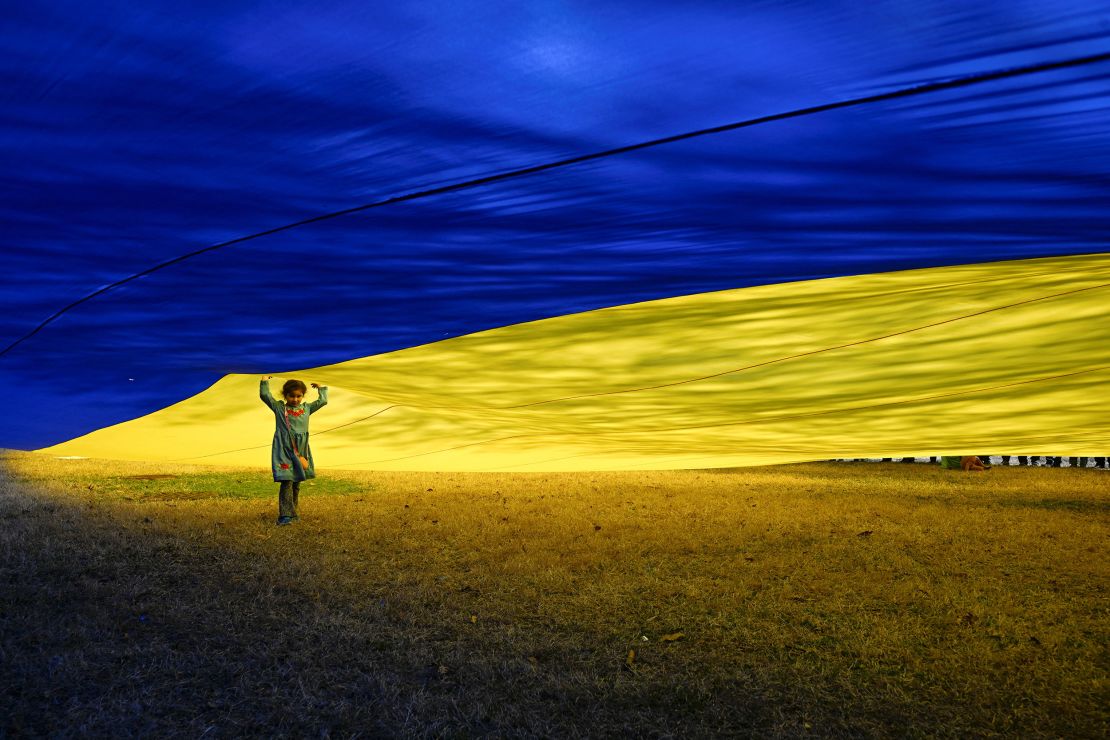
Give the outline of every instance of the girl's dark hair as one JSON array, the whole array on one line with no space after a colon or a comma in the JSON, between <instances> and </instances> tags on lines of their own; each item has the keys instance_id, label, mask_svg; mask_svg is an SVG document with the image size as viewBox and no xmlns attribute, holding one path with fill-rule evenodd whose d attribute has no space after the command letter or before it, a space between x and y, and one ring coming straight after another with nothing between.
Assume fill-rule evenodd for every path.
<instances>
[{"instance_id":1,"label":"girl's dark hair","mask_svg":"<svg viewBox=\"0 0 1110 740\"><path fill-rule=\"evenodd\" d=\"M300 390L302 394L307 394L307 387L301 380L292 379L285 382L282 388L282 396L289 396L293 390Z\"/></svg>"}]
</instances>

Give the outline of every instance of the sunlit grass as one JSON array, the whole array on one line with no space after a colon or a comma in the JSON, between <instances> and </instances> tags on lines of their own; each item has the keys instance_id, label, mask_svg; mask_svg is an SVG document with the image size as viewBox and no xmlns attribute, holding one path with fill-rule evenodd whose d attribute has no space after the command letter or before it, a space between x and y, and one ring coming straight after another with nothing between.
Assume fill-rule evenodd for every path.
<instances>
[{"instance_id":1,"label":"sunlit grass","mask_svg":"<svg viewBox=\"0 0 1110 740\"><path fill-rule=\"evenodd\" d=\"M977 476L920 464L823 464L714 471L535 474L330 473L302 487L300 524L275 529L276 486L258 471L11 455L0 501L0 550L9 609L0 618L8 724L16 730L128 734L276 732L343 735L758 735L1104 736L1107 729L1107 546L1110 474L1094 470L999 468Z\"/></svg>"}]
</instances>

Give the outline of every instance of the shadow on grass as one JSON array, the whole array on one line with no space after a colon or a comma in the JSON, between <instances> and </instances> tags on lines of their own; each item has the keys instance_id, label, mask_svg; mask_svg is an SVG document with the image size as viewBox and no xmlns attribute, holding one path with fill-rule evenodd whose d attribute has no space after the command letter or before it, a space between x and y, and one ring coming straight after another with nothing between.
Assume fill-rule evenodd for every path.
<instances>
[{"instance_id":1,"label":"shadow on grass","mask_svg":"<svg viewBox=\"0 0 1110 740\"><path fill-rule=\"evenodd\" d=\"M0 490L0 571L6 607L0 615L0 736L114 736L462 737L696 734L711 726L730 736L772 731L789 706L767 700L761 687L739 676L727 686L733 703L721 705L705 685L685 686L683 674L666 675L646 664L629 670L622 651L582 650L574 635L551 635L544 624L486 622L457 624L459 597L402 583L392 588L371 584L355 593L320 576L308 549L319 535L306 524L275 531L270 513L222 517L243 536L268 540L266 549L243 553L214 540L210 523L167 518L164 510L128 500L114 507L75 498L70 502L6 483ZM369 563L351 561L342 566L367 569ZM183 491L178 499L205 493Z\"/></svg>"}]
</instances>

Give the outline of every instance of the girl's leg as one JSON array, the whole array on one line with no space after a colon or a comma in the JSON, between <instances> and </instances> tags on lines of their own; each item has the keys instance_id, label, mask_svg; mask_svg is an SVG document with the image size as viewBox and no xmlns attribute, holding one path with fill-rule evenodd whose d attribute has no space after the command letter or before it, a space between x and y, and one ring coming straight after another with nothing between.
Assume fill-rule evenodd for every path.
<instances>
[{"instance_id":1,"label":"girl's leg","mask_svg":"<svg viewBox=\"0 0 1110 740\"><path fill-rule=\"evenodd\" d=\"M294 515L295 511L293 503L293 481L282 481L279 490L279 519L289 519Z\"/></svg>"},{"instance_id":2,"label":"girl's leg","mask_svg":"<svg viewBox=\"0 0 1110 740\"><path fill-rule=\"evenodd\" d=\"M293 519L299 519L298 508L298 499L299 495L300 481L294 481L292 484L292 492L291 496L292 502L292 515Z\"/></svg>"}]
</instances>

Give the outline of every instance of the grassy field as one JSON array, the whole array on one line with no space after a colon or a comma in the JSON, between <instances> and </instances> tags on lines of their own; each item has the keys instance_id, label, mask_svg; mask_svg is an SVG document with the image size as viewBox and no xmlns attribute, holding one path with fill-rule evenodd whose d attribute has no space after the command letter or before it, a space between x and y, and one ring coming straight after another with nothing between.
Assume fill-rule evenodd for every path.
<instances>
[{"instance_id":1,"label":"grassy field","mask_svg":"<svg viewBox=\"0 0 1110 740\"><path fill-rule=\"evenodd\" d=\"M1110 473L1092 470L999 467L985 474L951 473L930 465L832 463L734 470L635 473L467 474L329 472L301 490L301 523L276 529L276 486L257 470L55 459L30 453L7 453L0 490L0 735L419 737L730 736L1105 737L1110 730L1107 598Z\"/></svg>"}]
</instances>

